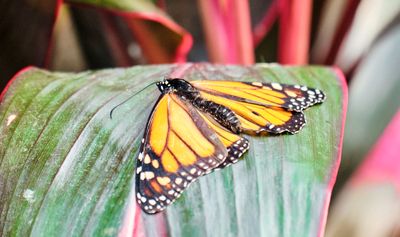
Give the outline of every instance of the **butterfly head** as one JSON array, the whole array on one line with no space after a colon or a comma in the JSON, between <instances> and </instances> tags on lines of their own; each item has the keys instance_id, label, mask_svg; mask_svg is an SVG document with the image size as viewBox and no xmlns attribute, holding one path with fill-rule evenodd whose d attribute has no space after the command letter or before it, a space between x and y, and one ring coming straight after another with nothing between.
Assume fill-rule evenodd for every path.
<instances>
[{"instance_id":1,"label":"butterfly head","mask_svg":"<svg viewBox=\"0 0 400 237\"><path fill-rule=\"evenodd\" d=\"M190 83L183 79L177 78L167 78L162 81L161 81L156 84L159 89L163 94L180 91L193 91L194 89L192 85Z\"/></svg>"}]
</instances>

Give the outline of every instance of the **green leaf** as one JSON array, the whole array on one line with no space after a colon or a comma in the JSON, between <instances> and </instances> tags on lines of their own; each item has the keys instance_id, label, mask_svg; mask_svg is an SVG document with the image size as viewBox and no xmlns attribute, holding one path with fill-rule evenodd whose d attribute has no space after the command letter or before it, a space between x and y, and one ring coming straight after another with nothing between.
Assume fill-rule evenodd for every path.
<instances>
[{"instance_id":1,"label":"green leaf","mask_svg":"<svg viewBox=\"0 0 400 237\"><path fill-rule=\"evenodd\" d=\"M229 66L218 66L207 64L185 64L181 65L139 66L126 69L115 69L78 73L54 73L34 68L29 68L18 74L4 96L0 105L0 233L7 236L81 236L85 235L106 236L143 234L147 236L158 236L168 231L170 236L294 236L314 236L323 234L327 210L340 159L341 141L344 114L342 106L346 104L346 89L335 69L322 67L282 67L278 65L259 64L251 67ZM251 147L241 162L201 178L187 189L181 197L162 214L153 216L141 213L135 206L134 193L134 175L135 161L147 118L159 94L155 86L147 89L117 109L110 120L109 112L116 105L151 82L160 80L165 76L183 77L189 80L202 79L221 79L251 81L264 81L300 84L321 89L326 93L327 99L322 105L314 106L305 112L308 123L300 133L293 135L250 137Z\"/></svg>"}]
</instances>

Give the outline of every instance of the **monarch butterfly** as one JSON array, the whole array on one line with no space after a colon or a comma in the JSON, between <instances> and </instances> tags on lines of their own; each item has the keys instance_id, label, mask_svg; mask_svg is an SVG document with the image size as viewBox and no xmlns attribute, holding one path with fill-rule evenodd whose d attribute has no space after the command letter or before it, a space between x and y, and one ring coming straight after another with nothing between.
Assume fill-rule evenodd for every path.
<instances>
[{"instance_id":1,"label":"monarch butterfly","mask_svg":"<svg viewBox=\"0 0 400 237\"><path fill-rule=\"evenodd\" d=\"M154 214L163 210L181 195L183 191L196 179L214 170L222 168L236 162L249 148L249 141L238 134L242 133L253 135L268 133L277 134L285 132L293 134L298 132L306 123L302 110L314 104L324 102L325 96L322 91L298 85L287 85L276 83L221 81L188 81L178 78L170 78L156 83L161 94L152 111L147 123L136 166L136 199L143 211L149 214Z\"/></svg>"}]
</instances>

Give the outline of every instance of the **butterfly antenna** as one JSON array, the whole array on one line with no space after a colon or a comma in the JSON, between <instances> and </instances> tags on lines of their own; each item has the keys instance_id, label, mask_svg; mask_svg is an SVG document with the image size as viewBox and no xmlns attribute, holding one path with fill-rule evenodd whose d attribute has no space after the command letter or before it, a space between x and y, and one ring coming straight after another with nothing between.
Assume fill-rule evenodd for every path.
<instances>
[{"instance_id":1,"label":"butterfly antenna","mask_svg":"<svg viewBox=\"0 0 400 237\"><path fill-rule=\"evenodd\" d=\"M112 115L115 109L122 105L131 99L135 96L149 87L157 83L157 81L152 83L151 83L137 92L130 96L126 99L117 105L113 107L113 110L112 108L109 115L110 117L110 119L112 119Z\"/></svg>"}]
</instances>

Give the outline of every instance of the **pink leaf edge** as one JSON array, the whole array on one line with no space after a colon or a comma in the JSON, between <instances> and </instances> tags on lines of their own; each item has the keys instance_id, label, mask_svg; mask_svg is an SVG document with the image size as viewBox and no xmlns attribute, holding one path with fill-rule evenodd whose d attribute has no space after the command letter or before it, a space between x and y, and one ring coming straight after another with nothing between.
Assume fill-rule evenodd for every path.
<instances>
[{"instance_id":1,"label":"pink leaf edge","mask_svg":"<svg viewBox=\"0 0 400 237\"><path fill-rule=\"evenodd\" d=\"M317 236L321 237L324 236L328 213L331 197L332 192L334 185L336 182L338 172L341 161L343 142L344 131L347 112L348 100L348 88L345 76L339 67L334 66L333 69L336 74L341 87L343 96L342 103L342 119L341 117L342 124L340 134L339 148L336 161L333 165L331 172L331 178L329 181L326 191L324 206L320 220L319 230Z\"/></svg>"},{"instance_id":2,"label":"pink leaf edge","mask_svg":"<svg viewBox=\"0 0 400 237\"><path fill-rule=\"evenodd\" d=\"M30 70L36 67L30 65L23 68L14 75L7 83L5 87L1 93L0 96L0 103L1 103L4 97L8 90L15 80L21 76L21 75Z\"/></svg>"}]
</instances>

